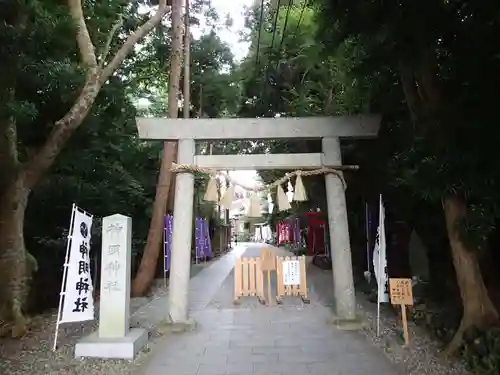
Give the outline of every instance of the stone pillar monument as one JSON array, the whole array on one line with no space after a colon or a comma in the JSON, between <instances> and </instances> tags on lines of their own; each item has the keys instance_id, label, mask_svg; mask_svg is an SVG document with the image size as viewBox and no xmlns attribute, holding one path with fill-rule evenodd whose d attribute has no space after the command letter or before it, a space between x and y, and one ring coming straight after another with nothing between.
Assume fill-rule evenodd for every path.
<instances>
[{"instance_id":1,"label":"stone pillar monument","mask_svg":"<svg viewBox=\"0 0 500 375\"><path fill-rule=\"evenodd\" d=\"M75 357L93 357L104 358L133 359L137 353L146 343L148 339L147 331L139 328L130 329L130 302L132 219L123 215L117 214L103 218L102 227L101 278L100 287L99 314L99 324L98 331L93 333L76 344L75 349Z\"/></svg>"},{"instance_id":2,"label":"stone pillar monument","mask_svg":"<svg viewBox=\"0 0 500 375\"><path fill-rule=\"evenodd\" d=\"M173 221L172 252L170 276L169 281L168 308L168 318L170 323L175 324L188 324L188 296L190 275L193 220L193 215L194 175L191 173L177 173L175 188L175 195ZM178 142L178 155L177 162L180 164L194 164L195 146L195 141L192 139L180 139Z\"/></svg>"},{"instance_id":3,"label":"stone pillar monument","mask_svg":"<svg viewBox=\"0 0 500 375\"><path fill-rule=\"evenodd\" d=\"M339 177L334 174L327 174L325 177L326 193L328 212L328 218L330 233L330 241L333 275L333 282L336 314L338 319L343 320L356 320L356 310L355 293L352 270L352 262L348 224L345 192L342 182ZM322 145L325 165L341 165L342 163L339 138L323 138Z\"/></svg>"}]
</instances>

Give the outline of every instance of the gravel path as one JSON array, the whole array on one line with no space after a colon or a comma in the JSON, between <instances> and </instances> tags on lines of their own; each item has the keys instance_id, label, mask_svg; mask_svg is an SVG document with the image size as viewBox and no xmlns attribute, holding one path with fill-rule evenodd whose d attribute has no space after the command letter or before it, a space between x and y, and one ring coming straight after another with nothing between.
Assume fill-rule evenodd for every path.
<instances>
[{"instance_id":1,"label":"gravel path","mask_svg":"<svg viewBox=\"0 0 500 375\"><path fill-rule=\"evenodd\" d=\"M358 313L366 324L365 328L361 331L374 345L384 352L391 361L404 369L410 375L471 375L462 361L455 359L447 359L443 356L440 343L432 339L424 329L409 322L410 346L405 349L400 343L396 332L401 325L394 314L382 308L380 324L380 337L376 337L376 321L377 307L375 303L370 303L362 293L357 293L357 299ZM308 277L311 287L325 305L333 306L332 281L332 271L324 271L311 264L308 269Z\"/></svg>"},{"instance_id":2,"label":"gravel path","mask_svg":"<svg viewBox=\"0 0 500 375\"><path fill-rule=\"evenodd\" d=\"M151 349L159 337L150 324L144 322L140 325L150 331L150 340L146 347L133 362L125 360L81 359L74 359L74 345L81 338L97 329L98 323L97 319L89 322L66 324L61 325L59 330L58 349L55 353L52 349L57 309L34 318L32 330L23 339L14 339L4 338L0 339L0 374L19 375L45 374L58 375L122 375L133 374L142 363L146 360ZM164 300L167 294L166 290L163 286L163 280L159 280L152 289L151 293L147 297L135 298L131 300L131 316L141 308L160 299ZM191 277L195 277L209 263L192 266ZM96 307L96 317L98 317L98 305ZM135 320L133 316L131 322Z\"/></svg>"}]
</instances>

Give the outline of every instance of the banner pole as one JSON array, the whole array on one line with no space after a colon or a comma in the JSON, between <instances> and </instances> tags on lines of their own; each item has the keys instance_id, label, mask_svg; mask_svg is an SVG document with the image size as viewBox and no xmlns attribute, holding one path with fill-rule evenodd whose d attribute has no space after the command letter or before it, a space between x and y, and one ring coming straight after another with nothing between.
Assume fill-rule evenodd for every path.
<instances>
[{"instance_id":1,"label":"banner pole","mask_svg":"<svg viewBox=\"0 0 500 375\"><path fill-rule=\"evenodd\" d=\"M377 337L379 337L380 333L380 316L381 298L380 294L381 274L380 276L381 260L380 252L379 250L378 257L378 262L379 276L377 282L377 331Z\"/></svg>"},{"instance_id":2,"label":"banner pole","mask_svg":"<svg viewBox=\"0 0 500 375\"><path fill-rule=\"evenodd\" d=\"M163 274L164 282L164 288L167 289L167 258L166 260L167 254L167 233L168 229L167 220L168 220L167 216L164 216L164 222L163 241L164 239L163 248L163 260L164 270Z\"/></svg>"},{"instance_id":3,"label":"banner pole","mask_svg":"<svg viewBox=\"0 0 500 375\"><path fill-rule=\"evenodd\" d=\"M365 202L365 211L366 231L366 238L367 244L366 243L367 262L367 271L370 271L370 230L369 211L368 204L369 203Z\"/></svg>"},{"instance_id":4,"label":"banner pole","mask_svg":"<svg viewBox=\"0 0 500 375\"><path fill-rule=\"evenodd\" d=\"M381 288L381 284L382 280L382 273L383 271L385 276L385 271L381 270L382 262L381 249L382 243L381 239L383 234L385 237L385 229L383 220L382 215L383 210L382 209L382 195L380 195L379 204L379 239L378 262L378 271L377 290L378 288L377 297L377 338L380 334L380 323L381 293L381 289L385 292L383 288ZM383 244L385 247L385 239Z\"/></svg>"},{"instance_id":5,"label":"banner pole","mask_svg":"<svg viewBox=\"0 0 500 375\"><path fill-rule=\"evenodd\" d=\"M54 353L57 349L57 343L59 328L62 312L62 308L63 296L65 291L66 285L67 273L69 258L69 252L71 244L73 231L74 219L76 210L76 206L73 202L71 214L69 231L67 237L67 245L64 263L63 268L63 273L60 293L58 309L55 331L54 338L53 349Z\"/></svg>"}]
</instances>

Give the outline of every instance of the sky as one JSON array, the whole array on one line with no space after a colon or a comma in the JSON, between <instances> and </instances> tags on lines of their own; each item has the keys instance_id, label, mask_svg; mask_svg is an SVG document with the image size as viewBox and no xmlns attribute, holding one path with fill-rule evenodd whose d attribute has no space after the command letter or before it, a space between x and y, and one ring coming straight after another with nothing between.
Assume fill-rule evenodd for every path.
<instances>
[{"instance_id":1,"label":"sky","mask_svg":"<svg viewBox=\"0 0 500 375\"><path fill-rule=\"evenodd\" d=\"M238 61L245 57L248 51L249 45L240 41L239 33L244 30L244 15L245 7L249 7L253 4L255 0L211 0L211 4L216 10L219 15L221 25L220 29L217 33L220 38L230 46L236 60ZM257 172L254 170L247 170L243 171L230 171L230 177L241 184L252 187L256 185ZM229 30L224 24L228 13L233 21L232 27ZM193 30L193 34L197 37L195 30Z\"/></svg>"},{"instance_id":2,"label":"sky","mask_svg":"<svg viewBox=\"0 0 500 375\"><path fill-rule=\"evenodd\" d=\"M236 59L240 60L245 56L248 51L248 44L239 41L239 32L244 29L244 11L245 7L249 7L253 4L255 0L211 0L212 7L216 9L221 21L222 27L218 34L221 39L230 45L233 53ZM233 26L229 30L224 24L227 14L229 14L233 20Z\"/></svg>"}]
</instances>

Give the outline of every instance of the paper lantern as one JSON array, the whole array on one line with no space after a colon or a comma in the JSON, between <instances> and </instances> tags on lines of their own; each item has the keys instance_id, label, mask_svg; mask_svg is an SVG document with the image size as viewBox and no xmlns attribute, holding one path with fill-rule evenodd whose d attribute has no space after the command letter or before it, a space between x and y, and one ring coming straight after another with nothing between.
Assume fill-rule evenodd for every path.
<instances>
[{"instance_id":1,"label":"paper lantern","mask_svg":"<svg viewBox=\"0 0 500 375\"><path fill-rule=\"evenodd\" d=\"M296 178L296 181L294 191L293 200L296 201L307 201L307 195L303 184L302 179L300 174L298 174Z\"/></svg>"},{"instance_id":2,"label":"paper lantern","mask_svg":"<svg viewBox=\"0 0 500 375\"><path fill-rule=\"evenodd\" d=\"M285 193L281 185L278 185L277 190L277 198L279 211L285 211L291 209L291 206Z\"/></svg>"}]
</instances>

